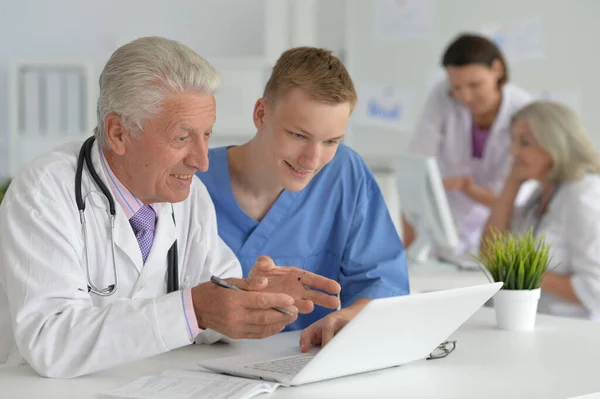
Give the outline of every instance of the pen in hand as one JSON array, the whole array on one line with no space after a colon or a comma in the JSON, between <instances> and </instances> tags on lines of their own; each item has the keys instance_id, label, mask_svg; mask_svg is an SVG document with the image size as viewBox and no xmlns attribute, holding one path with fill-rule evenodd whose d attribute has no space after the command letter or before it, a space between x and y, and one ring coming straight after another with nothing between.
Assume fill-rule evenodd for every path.
<instances>
[{"instance_id":1,"label":"pen in hand","mask_svg":"<svg viewBox=\"0 0 600 399\"><path fill-rule=\"evenodd\" d=\"M210 280L213 283L224 288L227 288L239 291L246 291L229 282L213 275ZM293 316L294 315L285 309L280 307L273 307L271 308L281 313L291 316Z\"/></svg>"}]
</instances>

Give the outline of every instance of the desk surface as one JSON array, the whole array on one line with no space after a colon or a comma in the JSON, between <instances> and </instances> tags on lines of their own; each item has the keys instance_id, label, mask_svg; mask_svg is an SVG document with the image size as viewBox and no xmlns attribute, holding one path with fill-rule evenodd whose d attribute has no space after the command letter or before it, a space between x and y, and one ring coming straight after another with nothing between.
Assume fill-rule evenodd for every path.
<instances>
[{"instance_id":1,"label":"desk surface","mask_svg":"<svg viewBox=\"0 0 600 399\"><path fill-rule=\"evenodd\" d=\"M446 358L432 361L420 361L400 367L291 388L279 388L269 398L333 398L397 397L422 398L568 398L600 391L600 381L595 351L600 335L600 324L579 320L565 319L539 315L535 331L522 333L502 331L495 327L494 310L485 308L480 310L451 337L458 340L456 350ZM52 380L39 377L28 367L0 367L0 396L8 398L93 398L97 394L116 388L144 375L154 374L168 369L193 367L199 359L234 355L242 351L281 350L298 344L298 332L280 334L262 341L244 341L234 344L194 345L139 362L71 380Z\"/></svg>"},{"instance_id":2,"label":"desk surface","mask_svg":"<svg viewBox=\"0 0 600 399\"><path fill-rule=\"evenodd\" d=\"M475 269L460 269L456 266L448 263L444 263L436 260L432 260L422 264L410 264L408 268L409 278L412 293L435 291L445 289L458 288L488 283L488 281L485 275L481 270Z\"/></svg>"}]
</instances>

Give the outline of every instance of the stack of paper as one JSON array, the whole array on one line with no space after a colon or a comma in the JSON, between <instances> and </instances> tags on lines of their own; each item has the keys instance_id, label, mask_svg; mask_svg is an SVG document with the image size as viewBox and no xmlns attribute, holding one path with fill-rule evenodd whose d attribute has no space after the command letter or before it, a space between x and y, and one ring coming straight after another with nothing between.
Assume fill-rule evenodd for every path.
<instances>
[{"instance_id":1,"label":"stack of paper","mask_svg":"<svg viewBox=\"0 0 600 399\"><path fill-rule=\"evenodd\" d=\"M100 397L114 399L145 399L149 398L156 399L194 399L198 398L207 399L220 399L231 398L242 399L251 398L259 394L272 392L281 384L218 374L206 371L176 370L168 370L159 375L146 376L115 390L100 395Z\"/></svg>"}]
</instances>

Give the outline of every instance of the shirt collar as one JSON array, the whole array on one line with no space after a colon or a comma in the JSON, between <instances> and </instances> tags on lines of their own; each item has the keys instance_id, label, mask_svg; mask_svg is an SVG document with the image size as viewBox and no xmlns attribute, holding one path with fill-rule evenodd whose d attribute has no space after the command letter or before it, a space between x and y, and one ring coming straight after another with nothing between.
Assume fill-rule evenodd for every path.
<instances>
[{"instance_id":1,"label":"shirt collar","mask_svg":"<svg viewBox=\"0 0 600 399\"><path fill-rule=\"evenodd\" d=\"M140 200L128 189L120 182L114 174L104 156L102 146L98 146L102 167L109 181L109 188L114 199L121 207L128 220L145 204ZM156 204L151 205L156 212L157 210Z\"/></svg>"}]
</instances>

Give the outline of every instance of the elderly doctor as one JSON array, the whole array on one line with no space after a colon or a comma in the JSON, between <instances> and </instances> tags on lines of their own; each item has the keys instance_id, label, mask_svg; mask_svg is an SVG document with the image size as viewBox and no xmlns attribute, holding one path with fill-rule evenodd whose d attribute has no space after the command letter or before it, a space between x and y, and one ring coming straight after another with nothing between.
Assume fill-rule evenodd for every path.
<instances>
[{"instance_id":1,"label":"elderly doctor","mask_svg":"<svg viewBox=\"0 0 600 399\"><path fill-rule=\"evenodd\" d=\"M216 341L222 334L234 338L259 338L274 334L296 320L297 314L319 304L335 308L340 301L322 292L338 293L338 283L295 268L269 268L269 273L253 270L247 279L241 279L241 268L233 253L218 236L215 213L209 194L194 172L208 170L208 142L215 119L215 100L213 94L220 76L206 61L181 43L159 38L142 38L119 48L110 58L101 75L95 140L70 144L46 154L25 168L14 180L0 208L0 363L16 364L26 360L41 376L73 377L159 354L191 343ZM235 291L208 282L213 274L254 292ZM284 308L288 313L274 311L272 307ZM307 290L308 285L320 290Z\"/></svg>"},{"instance_id":2,"label":"elderly doctor","mask_svg":"<svg viewBox=\"0 0 600 399\"><path fill-rule=\"evenodd\" d=\"M473 252L477 251L482 228L489 214L489 210L501 188L511 166L509 129L511 117L522 107L530 101L530 96L520 88L510 84L508 66L499 48L491 41L481 36L465 34L456 38L448 47L442 57L442 64L446 71L447 78L434 87L427 100L410 145L410 153L435 157L442 173L450 207L457 227L460 242L454 253ZM405 244L408 248L416 236L411 225L404 221Z\"/></svg>"},{"instance_id":3,"label":"elderly doctor","mask_svg":"<svg viewBox=\"0 0 600 399\"><path fill-rule=\"evenodd\" d=\"M550 245L551 263L541 285L542 293L538 308L541 313L600 320L600 156L575 112L559 103L538 101L526 106L514 116L511 133L513 138L512 151L515 161L511 172L497 201L493 207L483 235L490 235L490 227L505 231L515 231L523 233L532 228L536 237L544 236L546 243ZM521 185L528 179L535 179L540 183L538 189L523 206L515 206L515 198Z\"/></svg>"}]
</instances>

